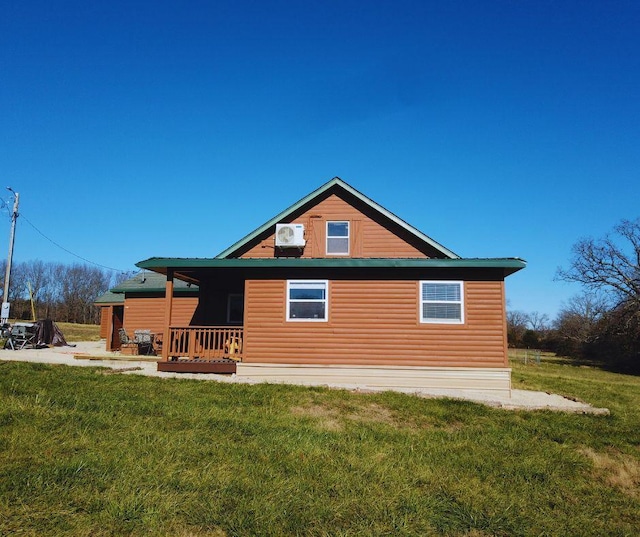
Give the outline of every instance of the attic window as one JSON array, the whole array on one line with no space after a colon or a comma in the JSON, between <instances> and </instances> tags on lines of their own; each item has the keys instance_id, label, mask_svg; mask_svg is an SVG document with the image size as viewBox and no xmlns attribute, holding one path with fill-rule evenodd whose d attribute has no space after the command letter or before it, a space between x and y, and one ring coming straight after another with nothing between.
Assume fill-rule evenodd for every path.
<instances>
[{"instance_id":1,"label":"attic window","mask_svg":"<svg viewBox=\"0 0 640 537\"><path fill-rule=\"evenodd\" d=\"M326 250L327 255L348 255L350 238L349 233L349 221L327 221Z\"/></svg>"}]
</instances>

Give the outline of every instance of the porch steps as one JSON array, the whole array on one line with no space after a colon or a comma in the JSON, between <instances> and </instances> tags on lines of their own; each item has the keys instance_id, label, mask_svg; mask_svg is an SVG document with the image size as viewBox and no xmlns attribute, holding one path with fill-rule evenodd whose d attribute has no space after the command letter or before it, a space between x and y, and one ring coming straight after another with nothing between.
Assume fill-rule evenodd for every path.
<instances>
[{"instance_id":1,"label":"porch steps","mask_svg":"<svg viewBox=\"0 0 640 537\"><path fill-rule=\"evenodd\" d=\"M181 360L159 361L157 365L157 370L161 372L194 373L207 373L230 374L236 373L236 361L228 359L212 360L203 360L195 359L191 360L179 359Z\"/></svg>"}]
</instances>

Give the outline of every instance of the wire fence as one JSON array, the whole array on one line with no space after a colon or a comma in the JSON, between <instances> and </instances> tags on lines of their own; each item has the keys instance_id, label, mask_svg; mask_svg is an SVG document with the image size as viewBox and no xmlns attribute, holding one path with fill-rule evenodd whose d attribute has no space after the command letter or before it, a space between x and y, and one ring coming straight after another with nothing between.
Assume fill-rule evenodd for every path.
<instances>
[{"instance_id":1,"label":"wire fence","mask_svg":"<svg viewBox=\"0 0 640 537\"><path fill-rule=\"evenodd\" d=\"M509 349L509 356L510 360L516 362L521 363L525 365L540 365L541 361L542 353L539 349L521 349L517 348L515 349Z\"/></svg>"}]
</instances>

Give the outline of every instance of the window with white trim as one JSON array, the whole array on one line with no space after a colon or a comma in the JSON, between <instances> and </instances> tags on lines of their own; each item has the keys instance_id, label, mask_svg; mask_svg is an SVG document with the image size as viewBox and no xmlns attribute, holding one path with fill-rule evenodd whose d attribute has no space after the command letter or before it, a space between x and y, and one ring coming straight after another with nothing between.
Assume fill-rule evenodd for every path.
<instances>
[{"instance_id":1,"label":"window with white trim","mask_svg":"<svg viewBox=\"0 0 640 537\"><path fill-rule=\"evenodd\" d=\"M324 280L289 280L287 283L287 294L286 315L287 321L328 321L328 281Z\"/></svg>"},{"instance_id":2,"label":"window with white trim","mask_svg":"<svg viewBox=\"0 0 640 537\"><path fill-rule=\"evenodd\" d=\"M327 221L326 246L326 251L327 255L348 255L349 253L350 233L348 221Z\"/></svg>"},{"instance_id":3,"label":"window with white trim","mask_svg":"<svg viewBox=\"0 0 640 537\"><path fill-rule=\"evenodd\" d=\"M420 281L420 321L423 323L439 323L460 324L464 322L464 317L463 282L459 281Z\"/></svg>"}]
</instances>

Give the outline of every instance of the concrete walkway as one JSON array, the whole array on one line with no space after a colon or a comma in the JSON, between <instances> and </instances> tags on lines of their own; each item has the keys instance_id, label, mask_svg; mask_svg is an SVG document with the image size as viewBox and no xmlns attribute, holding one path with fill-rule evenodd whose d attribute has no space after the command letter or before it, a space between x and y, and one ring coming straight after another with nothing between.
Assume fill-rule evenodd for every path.
<instances>
[{"instance_id":1,"label":"concrete walkway","mask_svg":"<svg viewBox=\"0 0 640 537\"><path fill-rule=\"evenodd\" d=\"M254 384L258 382L249 378L239 378L235 375L197 374L157 372L156 357L125 356L117 352L106 352L104 342L79 342L67 347L53 347L40 349L0 350L0 361L17 361L76 366L104 367L113 369L114 373L153 376L165 378L184 378L231 383L238 382ZM398 389L398 391L428 398L447 397L474 401L498 408L533 410L542 409L578 413L609 414L608 409L594 407L586 403L569 399L555 394L525 390L511 390L511 397L466 390L406 390ZM331 385L330 387L362 392L372 392L377 390L355 385Z\"/></svg>"}]
</instances>

